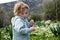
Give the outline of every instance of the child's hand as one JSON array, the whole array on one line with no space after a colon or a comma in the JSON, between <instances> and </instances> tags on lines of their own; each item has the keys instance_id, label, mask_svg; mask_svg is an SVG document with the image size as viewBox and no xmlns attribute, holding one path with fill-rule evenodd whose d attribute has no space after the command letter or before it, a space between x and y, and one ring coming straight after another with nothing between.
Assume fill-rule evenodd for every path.
<instances>
[{"instance_id":1,"label":"child's hand","mask_svg":"<svg viewBox=\"0 0 60 40\"><path fill-rule=\"evenodd\" d=\"M30 22L30 24L34 25L33 24L35 23L33 19L31 19Z\"/></svg>"},{"instance_id":2,"label":"child's hand","mask_svg":"<svg viewBox=\"0 0 60 40\"><path fill-rule=\"evenodd\" d=\"M34 27L30 27L31 32L32 31L35 31L37 29Z\"/></svg>"}]
</instances>

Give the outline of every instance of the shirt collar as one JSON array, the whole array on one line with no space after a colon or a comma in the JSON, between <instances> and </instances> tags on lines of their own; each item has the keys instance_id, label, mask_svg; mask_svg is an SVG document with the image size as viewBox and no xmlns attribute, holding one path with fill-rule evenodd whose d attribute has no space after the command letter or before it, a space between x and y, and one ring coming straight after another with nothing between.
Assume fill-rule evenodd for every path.
<instances>
[{"instance_id":1,"label":"shirt collar","mask_svg":"<svg viewBox=\"0 0 60 40\"><path fill-rule=\"evenodd\" d=\"M27 19L21 16L14 16L20 18L24 20Z\"/></svg>"}]
</instances>

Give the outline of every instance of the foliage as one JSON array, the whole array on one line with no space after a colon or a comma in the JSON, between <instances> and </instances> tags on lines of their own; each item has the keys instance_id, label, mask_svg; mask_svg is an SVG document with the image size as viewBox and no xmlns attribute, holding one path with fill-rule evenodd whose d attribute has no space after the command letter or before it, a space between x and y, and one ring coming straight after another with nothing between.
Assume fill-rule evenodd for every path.
<instances>
[{"instance_id":1,"label":"foliage","mask_svg":"<svg viewBox=\"0 0 60 40\"><path fill-rule=\"evenodd\" d=\"M59 35L60 35L60 28L59 28L60 26L58 26L58 25L60 25L60 22L54 23L49 21L50 23L47 22L47 21L43 22L44 24L42 24L42 25L38 26L38 24L37 25L34 25L37 28L37 30L31 33L31 40L35 39L34 40L60 40L60 38L59 38L60 36ZM58 33L58 35L55 35L56 33ZM58 30L56 31L56 29ZM57 24L59 24L57 25ZM53 25L51 26L51 25ZM41 23L40 23L41 24ZM48 23L48 24L47 23ZM56 25L57 25L57 26Z\"/></svg>"},{"instance_id":2,"label":"foliage","mask_svg":"<svg viewBox=\"0 0 60 40\"><path fill-rule=\"evenodd\" d=\"M4 28L0 28L0 40L12 40L11 38L12 36L12 32L11 34L12 30L11 32L12 28L11 30L11 25L5 27Z\"/></svg>"},{"instance_id":3,"label":"foliage","mask_svg":"<svg viewBox=\"0 0 60 40\"><path fill-rule=\"evenodd\" d=\"M51 23L50 26L49 26L52 32L52 34L53 32L55 36L56 36L60 35L60 23L58 22L56 23Z\"/></svg>"},{"instance_id":4,"label":"foliage","mask_svg":"<svg viewBox=\"0 0 60 40\"><path fill-rule=\"evenodd\" d=\"M57 31L60 35L60 22L55 23L51 21L51 23L48 19L48 21L37 21L33 26L37 27L36 28L36 31L32 32L31 32L30 36L30 40L56 40L60 40L59 37L60 39L60 36L58 34L56 37L54 33L57 33L55 32L57 28ZM12 26L10 25L5 26L7 27L1 28L0 29L0 39L3 40L12 40ZM58 24L59 24L59 26L55 26ZM51 30L52 29L54 30Z\"/></svg>"},{"instance_id":5,"label":"foliage","mask_svg":"<svg viewBox=\"0 0 60 40\"><path fill-rule=\"evenodd\" d=\"M4 17L3 19L4 14L3 16L3 11L0 11L0 28L3 27L3 21Z\"/></svg>"},{"instance_id":6,"label":"foliage","mask_svg":"<svg viewBox=\"0 0 60 40\"><path fill-rule=\"evenodd\" d=\"M29 16L28 19L29 20L34 19L32 20L37 21L41 20L41 16L38 14L33 14Z\"/></svg>"},{"instance_id":7,"label":"foliage","mask_svg":"<svg viewBox=\"0 0 60 40\"><path fill-rule=\"evenodd\" d=\"M60 7L59 3L60 5L60 0L53 0L51 1L45 2L43 6L43 12L45 21L46 20L60 20L60 16L59 18L60 14L60 10L59 12L60 8Z\"/></svg>"},{"instance_id":8,"label":"foliage","mask_svg":"<svg viewBox=\"0 0 60 40\"><path fill-rule=\"evenodd\" d=\"M35 27L36 25L40 27L42 26L45 26L44 21L36 21L34 25Z\"/></svg>"},{"instance_id":9,"label":"foliage","mask_svg":"<svg viewBox=\"0 0 60 40\"><path fill-rule=\"evenodd\" d=\"M10 24L11 18L13 15L13 14L12 10L7 13L8 12L4 13L6 12L1 8L0 9L0 28Z\"/></svg>"}]
</instances>

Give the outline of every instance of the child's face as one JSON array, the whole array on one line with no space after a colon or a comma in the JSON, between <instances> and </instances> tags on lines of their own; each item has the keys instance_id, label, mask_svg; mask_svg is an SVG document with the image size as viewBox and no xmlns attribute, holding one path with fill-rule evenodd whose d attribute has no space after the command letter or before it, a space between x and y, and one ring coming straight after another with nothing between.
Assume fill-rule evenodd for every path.
<instances>
[{"instance_id":1,"label":"child's face","mask_svg":"<svg viewBox=\"0 0 60 40\"><path fill-rule=\"evenodd\" d=\"M24 14L22 16L25 18L29 17L28 16L28 9L25 9Z\"/></svg>"}]
</instances>

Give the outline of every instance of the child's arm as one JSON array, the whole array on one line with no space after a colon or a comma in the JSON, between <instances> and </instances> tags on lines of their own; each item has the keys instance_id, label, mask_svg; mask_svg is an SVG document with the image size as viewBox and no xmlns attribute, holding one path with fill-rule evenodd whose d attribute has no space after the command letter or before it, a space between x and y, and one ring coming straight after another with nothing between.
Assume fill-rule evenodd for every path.
<instances>
[{"instance_id":1,"label":"child's arm","mask_svg":"<svg viewBox=\"0 0 60 40\"><path fill-rule=\"evenodd\" d=\"M27 28L25 27L23 22L19 19L18 18L15 22L15 26L14 29L18 32L22 34L26 34L30 32L36 30L33 28Z\"/></svg>"},{"instance_id":2,"label":"child's arm","mask_svg":"<svg viewBox=\"0 0 60 40\"><path fill-rule=\"evenodd\" d=\"M32 21L31 19L29 23L28 21L29 25L29 28L33 26L34 22L33 18Z\"/></svg>"}]
</instances>

